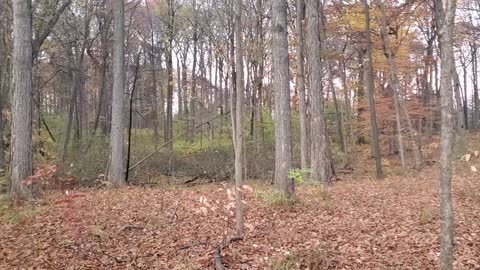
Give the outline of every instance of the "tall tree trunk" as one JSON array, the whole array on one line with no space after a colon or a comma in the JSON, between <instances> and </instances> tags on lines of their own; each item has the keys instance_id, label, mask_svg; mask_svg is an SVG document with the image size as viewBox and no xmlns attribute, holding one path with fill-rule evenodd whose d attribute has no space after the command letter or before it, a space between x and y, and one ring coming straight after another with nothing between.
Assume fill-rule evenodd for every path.
<instances>
[{"instance_id":1,"label":"tall tree trunk","mask_svg":"<svg viewBox=\"0 0 480 270\"><path fill-rule=\"evenodd\" d=\"M196 94L197 80L196 76L197 68L197 63L198 41L198 35L197 18L194 18L193 35L193 58L192 71L191 80L192 82L190 94L190 128L193 130L189 134L190 141L193 142L195 134L194 130L195 124L196 111L197 93ZM196 11L196 0L193 0L193 7L195 13Z\"/></svg>"},{"instance_id":2,"label":"tall tree trunk","mask_svg":"<svg viewBox=\"0 0 480 270\"><path fill-rule=\"evenodd\" d=\"M272 58L273 88L275 103L275 165L274 188L289 197L294 195L294 184L293 179L289 178L288 173L291 168L292 158L291 134L290 90L288 52L287 25L287 4L286 0L273 0L272 5Z\"/></svg>"},{"instance_id":3,"label":"tall tree trunk","mask_svg":"<svg viewBox=\"0 0 480 270\"><path fill-rule=\"evenodd\" d=\"M150 26L150 54L149 52L151 68L152 84L151 95L152 101L151 99L152 107L152 116L154 136L153 136L155 141L158 141L160 137L159 131L160 127L158 104L159 102L157 95L157 68L155 62L156 55L155 50L155 45L153 21L150 13L150 9L149 0L144 0L147 8L148 17ZM164 113L164 103L162 91L160 91L160 115L163 121Z\"/></svg>"},{"instance_id":4,"label":"tall tree trunk","mask_svg":"<svg viewBox=\"0 0 480 270\"><path fill-rule=\"evenodd\" d=\"M453 222L452 189L451 185L452 177L452 167L454 136L454 118L452 94L452 68L455 66L453 54L453 29L455 22L455 18L456 0L436 0L435 10L437 18L437 27L439 30L439 37L441 60L441 113L442 133L440 145L440 202L441 224L440 270L449 270L453 269Z\"/></svg>"},{"instance_id":5,"label":"tall tree trunk","mask_svg":"<svg viewBox=\"0 0 480 270\"><path fill-rule=\"evenodd\" d=\"M478 130L480 127L480 103L478 91L479 91L478 80L478 76L476 76L478 69L477 51L477 47L476 43L472 43L471 46L472 69L472 74L474 74L473 79L473 110L472 125L475 130Z\"/></svg>"},{"instance_id":6,"label":"tall tree trunk","mask_svg":"<svg viewBox=\"0 0 480 270\"><path fill-rule=\"evenodd\" d=\"M173 90L174 86L173 77L173 38L174 33L173 29L174 25L174 19L175 13L173 4L173 0L167 0L168 8L169 20L167 33L168 39L168 43L166 51L167 77L167 107L165 131L165 141L170 141L173 136ZM167 146L171 151L174 144L170 143Z\"/></svg>"},{"instance_id":7,"label":"tall tree trunk","mask_svg":"<svg viewBox=\"0 0 480 270\"><path fill-rule=\"evenodd\" d=\"M13 83L14 89L13 93L12 120L12 138L11 181L10 192L15 198L32 197L32 190L30 185L26 185L23 181L32 174L33 170L32 157L32 55L31 0L13 0L13 65L14 70L13 75Z\"/></svg>"},{"instance_id":8,"label":"tall tree trunk","mask_svg":"<svg viewBox=\"0 0 480 270\"><path fill-rule=\"evenodd\" d=\"M456 69L455 65L453 65L452 70L452 71L454 86L455 103L456 105L455 109L456 115L456 123L457 131L459 131L461 135L462 138L465 133L466 129L466 128L464 116L464 112L462 100L461 95L461 85L459 75ZM452 62L455 63L455 61L453 58Z\"/></svg>"},{"instance_id":9,"label":"tall tree trunk","mask_svg":"<svg viewBox=\"0 0 480 270\"><path fill-rule=\"evenodd\" d=\"M183 96L182 89L183 87L181 77L181 70L180 57L178 53L177 56L177 66L176 64L177 70L177 91L178 103L178 115L183 115Z\"/></svg>"},{"instance_id":10,"label":"tall tree trunk","mask_svg":"<svg viewBox=\"0 0 480 270\"><path fill-rule=\"evenodd\" d=\"M454 118L452 94L452 75L451 71L455 64L453 54L453 34L456 4L456 0L436 0L436 14L439 19L437 22L439 31L439 41L441 49L441 115L441 121L442 127L440 149L441 149L440 160L441 165L440 178L440 197L441 219L441 239L440 262L440 269L445 270L449 270L453 269L453 224L453 212L451 188L452 168L454 137Z\"/></svg>"},{"instance_id":11,"label":"tall tree trunk","mask_svg":"<svg viewBox=\"0 0 480 270\"><path fill-rule=\"evenodd\" d=\"M121 186L126 184L124 176L125 167L124 166L124 1L117 0L114 4L114 43L113 66L113 72L114 76L113 81L112 112L111 150L111 161L109 178L115 186Z\"/></svg>"},{"instance_id":12,"label":"tall tree trunk","mask_svg":"<svg viewBox=\"0 0 480 270\"><path fill-rule=\"evenodd\" d=\"M370 26L370 15L369 6L366 0L362 0L364 5L366 29L365 30L367 42L367 53L366 74L366 79L370 110L371 135L372 139L371 143L372 147L372 153L375 159L376 176L378 180L379 179L383 178L383 172L381 162L381 158L379 140L378 129L376 121L375 94L374 86L374 82L372 50L371 33Z\"/></svg>"},{"instance_id":13,"label":"tall tree trunk","mask_svg":"<svg viewBox=\"0 0 480 270\"><path fill-rule=\"evenodd\" d=\"M342 153L346 153L346 150L344 142L343 129L343 121L342 117L337 100L335 87L333 79L333 74L330 61L327 61L327 66L329 74L329 86L331 90L332 94L332 99L334 104L334 108L336 119L336 124L338 140Z\"/></svg>"},{"instance_id":14,"label":"tall tree trunk","mask_svg":"<svg viewBox=\"0 0 480 270\"><path fill-rule=\"evenodd\" d=\"M244 236L244 218L242 197L243 193L242 182L243 184L243 130L242 119L244 87L243 62L242 33L242 0L235 0L235 44L236 70L237 74L236 79L236 94L235 117L235 135L234 133L235 141L235 178L236 216L236 227L238 236Z\"/></svg>"},{"instance_id":15,"label":"tall tree trunk","mask_svg":"<svg viewBox=\"0 0 480 270\"><path fill-rule=\"evenodd\" d=\"M309 164L309 153L308 149L309 149L308 131L307 127L308 123L307 118L307 108L305 90L305 82L304 59L303 25L305 6L304 0L296 0L296 8L297 12L296 23L296 37L297 51L296 55L297 73L297 89L299 96L299 107L300 129L300 148L301 164L301 168L304 169L308 168Z\"/></svg>"},{"instance_id":16,"label":"tall tree trunk","mask_svg":"<svg viewBox=\"0 0 480 270\"><path fill-rule=\"evenodd\" d=\"M309 88L311 100L311 156L312 178L322 182L328 184L333 175L333 170L329 152L329 142L324 113L324 103L322 87L322 73L320 53L321 46L320 43L320 34L318 8L318 0L306 0L307 31L306 39L307 47L307 52L309 67Z\"/></svg>"}]
</instances>

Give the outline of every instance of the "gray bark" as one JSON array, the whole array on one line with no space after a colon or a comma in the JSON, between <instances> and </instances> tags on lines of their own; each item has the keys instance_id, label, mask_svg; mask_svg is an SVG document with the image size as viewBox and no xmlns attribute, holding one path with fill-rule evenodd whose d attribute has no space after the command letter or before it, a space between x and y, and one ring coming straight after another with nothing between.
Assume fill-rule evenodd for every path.
<instances>
[{"instance_id":1,"label":"gray bark","mask_svg":"<svg viewBox=\"0 0 480 270\"><path fill-rule=\"evenodd\" d=\"M330 159L329 141L324 114L324 101L322 87L322 72L320 51L321 47L320 42L320 34L318 8L318 0L307 0L306 3L307 33L306 37L308 62L309 64L309 87L311 99L311 157L312 179L320 181L324 184L328 184L333 175L332 163Z\"/></svg>"},{"instance_id":2,"label":"gray bark","mask_svg":"<svg viewBox=\"0 0 480 270\"><path fill-rule=\"evenodd\" d=\"M286 0L273 0L272 5L272 61L273 87L275 107L275 165L274 188L288 196L294 196L294 181L288 177L288 173L291 168L292 158L291 135L291 122L290 99L288 50L287 27L287 4Z\"/></svg>"},{"instance_id":3,"label":"gray bark","mask_svg":"<svg viewBox=\"0 0 480 270\"><path fill-rule=\"evenodd\" d=\"M33 173L32 154L32 39L31 16L31 0L13 0L13 38L14 42L13 49L13 65L14 69L13 76L13 85L12 128L12 139L11 182L10 193L16 198L27 198L32 196L32 190L30 185L26 185L23 181Z\"/></svg>"},{"instance_id":4,"label":"gray bark","mask_svg":"<svg viewBox=\"0 0 480 270\"><path fill-rule=\"evenodd\" d=\"M236 222L237 236L244 236L244 218L242 197L243 193L242 185L243 181L243 136L242 113L243 109L244 91L243 58L242 37L242 22L241 18L242 14L242 0L236 0L235 3L235 56L236 70L237 74L236 79L236 94L235 117L235 127L234 131L235 143L235 182L236 212Z\"/></svg>"},{"instance_id":5,"label":"gray bark","mask_svg":"<svg viewBox=\"0 0 480 270\"><path fill-rule=\"evenodd\" d=\"M309 142L308 137L308 131L307 127L308 123L307 118L307 109L305 89L304 53L303 29L304 11L304 0L297 0L296 3L297 14L296 21L296 33L297 51L296 55L297 71L297 89L299 96L299 107L300 129L300 148L301 164L301 168L304 169L308 168L309 164L309 153L308 148Z\"/></svg>"},{"instance_id":6,"label":"gray bark","mask_svg":"<svg viewBox=\"0 0 480 270\"><path fill-rule=\"evenodd\" d=\"M111 161L109 178L115 186L121 186L126 184L124 176L125 167L124 166L124 5L123 1L117 0L114 4L114 41L113 64L113 84L112 107L112 119L111 142Z\"/></svg>"},{"instance_id":7,"label":"gray bark","mask_svg":"<svg viewBox=\"0 0 480 270\"><path fill-rule=\"evenodd\" d=\"M445 270L449 270L453 269L453 238L454 234L453 221L453 212L451 186L454 137L454 118L452 92L452 68L455 64L453 61L453 33L456 5L456 0L436 0L436 12L438 17L439 41L441 49L441 140L440 147L441 151L440 158L440 199L441 221L441 239L440 262L440 269Z\"/></svg>"}]
</instances>

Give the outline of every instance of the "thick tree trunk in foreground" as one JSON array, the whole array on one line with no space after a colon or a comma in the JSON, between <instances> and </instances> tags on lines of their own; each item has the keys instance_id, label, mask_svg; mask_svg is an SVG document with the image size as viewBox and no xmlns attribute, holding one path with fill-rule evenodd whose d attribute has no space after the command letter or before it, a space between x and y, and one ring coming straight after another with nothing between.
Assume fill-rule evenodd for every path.
<instances>
[{"instance_id":1,"label":"thick tree trunk in foreground","mask_svg":"<svg viewBox=\"0 0 480 270\"><path fill-rule=\"evenodd\" d=\"M453 212L451 186L454 136L454 118L452 92L452 67L455 65L453 61L453 33L456 4L456 0L443 0L445 1L436 0L436 10L438 18L439 39L441 50L441 134L441 142L440 147L441 151L440 160L441 165L440 178L440 197L441 219L441 240L440 269L445 270L449 270L453 269Z\"/></svg>"},{"instance_id":2,"label":"thick tree trunk in foreground","mask_svg":"<svg viewBox=\"0 0 480 270\"><path fill-rule=\"evenodd\" d=\"M111 149L111 160L109 178L115 186L120 186L125 185L124 170L125 172L124 163L124 3L120 0L116 0L114 6L114 42L113 65L113 71L114 75L113 82L112 113Z\"/></svg>"},{"instance_id":3,"label":"thick tree trunk in foreground","mask_svg":"<svg viewBox=\"0 0 480 270\"><path fill-rule=\"evenodd\" d=\"M274 188L279 191L290 197L294 194L294 181L288 177L288 173L291 168L292 157L291 138L291 123L289 74L288 51L287 28L287 4L285 0L273 0L272 5L272 54L273 88L275 103L275 160L275 169Z\"/></svg>"},{"instance_id":4,"label":"thick tree trunk in foreground","mask_svg":"<svg viewBox=\"0 0 480 270\"><path fill-rule=\"evenodd\" d=\"M32 196L32 189L22 181L32 174L33 170L32 157L32 39L31 16L31 0L13 0L13 10L14 14L13 21L13 36L14 40L13 51L13 82L14 88L13 92L12 121L12 138L11 183L10 191L14 198L28 198Z\"/></svg>"},{"instance_id":5,"label":"thick tree trunk in foreground","mask_svg":"<svg viewBox=\"0 0 480 270\"><path fill-rule=\"evenodd\" d=\"M374 85L372 55L372 47L370 25L370 17L369 6L366 0L362 0L364 5L366 29L365 30L367 42L367 54L366 79L370 110L370 115L371 133L372 139L371 143L372 147L372 153L375 159L376 177L379 179L383 178L383 172L381 163L381 159L379 141L378 129L376 121L376 114L374 94Z\"/></svg>"},{"instance_id":6,"label":"thick tree trunk in foreground","mask_svg":"<svg viewBox=\"0 0 480 270\"><path fill-rule=\"evenodd\" d=\"M320 36L318 8L318 0L306 0L307 31L306 39L309 68L309 88L311 95L311 157L312 179L320 181L324 184L328 184L333 175L332 165L329 152L329 141L327 135L327 129L324 116L324 101L322 87L322 74L320 50Z\"/></svg>"}]
</instances>

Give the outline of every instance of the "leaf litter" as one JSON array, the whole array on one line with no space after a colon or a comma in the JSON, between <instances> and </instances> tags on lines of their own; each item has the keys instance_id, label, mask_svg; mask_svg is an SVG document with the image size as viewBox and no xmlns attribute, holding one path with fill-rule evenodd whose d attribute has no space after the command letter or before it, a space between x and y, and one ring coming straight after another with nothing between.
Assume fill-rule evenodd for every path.
<instances>
[{"instance_id":1,"label":"leaf litter","mask_svg":"<svg viewBox=\"0 0 480 270\"><path fill-rule=\"evenodd\" d=\"M153 188L131 187L119 189L85 190L47 193L40 201L8 207L10 212L41 207L41 211L9 223L0 211L0 269L213 269L213 251L220 242L235 233L233 195L234 187L223 184L211 184L197 187L181 188ZM223 262L227 269L271 269L277 262L288 259L288 267L278 269L437 269L439 264L439 230L440 230L437 168L427 168L416 175L403 177L393 176L381 181L367 180L351 177L338 182L328 189L328 196L318 192L318 187L304 186L298 188L299 203L288 205L270 205L258 198L252 186L244 187L246 239L231 244L222 251ZM457 169L453 182L455 221L455 269L480 269L480 182L470 170L469 164ZM257 189L269 189L266 185L252 184Z\"/></svg>"}]
</instances>

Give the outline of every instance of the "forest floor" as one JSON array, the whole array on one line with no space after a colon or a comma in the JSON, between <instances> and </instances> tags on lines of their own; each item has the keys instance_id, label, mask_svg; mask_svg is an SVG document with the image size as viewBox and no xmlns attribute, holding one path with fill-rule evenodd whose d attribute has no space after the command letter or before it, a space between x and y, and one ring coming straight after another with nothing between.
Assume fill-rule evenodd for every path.
<instances>
[{"instance_id":1,"label":"forest floor","mask_svg":"<svg viewBox=\"0 0 480 270\"><path fill-rule=\"evenodd\" d=\"M6 202L0 206L0 269L213 269L213 251L224 238L234 235L233 194L231 185L217 183L190 187L131 187L116 189L61 191L47 193L39 201L14 205ZM379 181L352 174L343 176L325 191L317 186L302 186L297 189L298 201L294 203L271 203L270 186L251 182L246 192L246 236L244 240L232 243L222 250L223 262L228 269L438 269L440 221L438 195L438 169L436 165L414 174L403 176L391 176ZM455 222L455 269L480 269L480 180L472 164L480 163L480 158L473 156L469 162L457 161L453 183Z\"/></svg>"}]
</instances>

